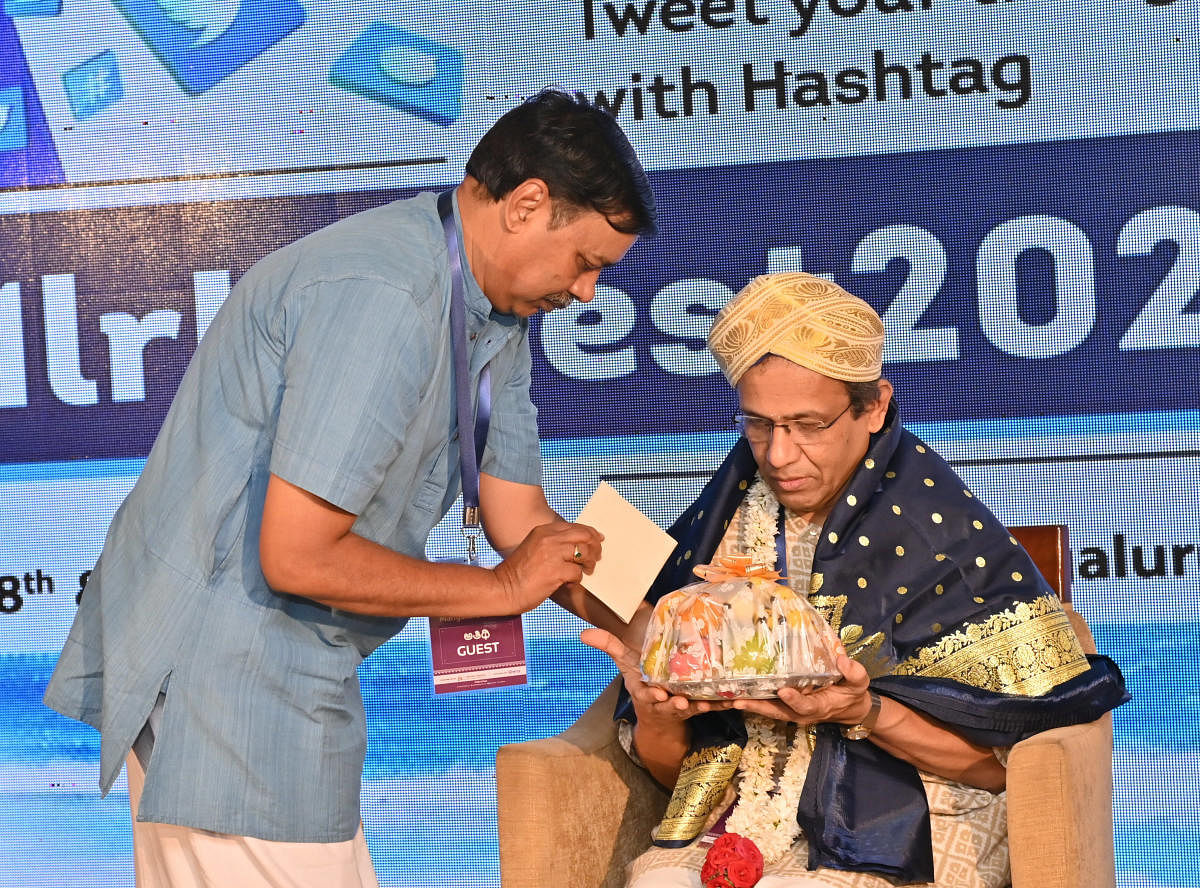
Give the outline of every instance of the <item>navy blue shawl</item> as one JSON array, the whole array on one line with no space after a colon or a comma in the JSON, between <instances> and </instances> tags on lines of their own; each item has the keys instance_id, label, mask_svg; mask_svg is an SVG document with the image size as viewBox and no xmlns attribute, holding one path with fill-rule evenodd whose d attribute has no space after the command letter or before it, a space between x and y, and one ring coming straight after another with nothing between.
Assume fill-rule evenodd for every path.
<instances>
[{"instance_id":1,"label":"navy blue shawl","mask_svg":"<svg viewBox=\"0 0 1200 888\"><path fill-rule=\"evenodd\" d=\"M826 520L814 558L810 600L840 632L849 653L867 667L875 690L946 723L982 745L1008 746L1029 735L1063 725L1091 721L1129 699L1118 667L1106 657L1084 656L1057 599L1018 543L937 454L901 426L894 404L866 456ZM816 729L816 746L796 815L810 846L809 866L879 873L902 883L934 881L929 808L917 769L867 741L845 741L837 724L821 724ZM696 580L691 569L712 557L758 468L744 438L734 447L703 491L668 531L680 542L648 594L650 601ZM747 739L740 712L728 711L693 718L692 750ZM616 717L633 720L632 708L623 696ZM979 640L988 641L993 657L979 656ZM1003 653L994 657L998 639Z\"/></svg>"}]
</instances>

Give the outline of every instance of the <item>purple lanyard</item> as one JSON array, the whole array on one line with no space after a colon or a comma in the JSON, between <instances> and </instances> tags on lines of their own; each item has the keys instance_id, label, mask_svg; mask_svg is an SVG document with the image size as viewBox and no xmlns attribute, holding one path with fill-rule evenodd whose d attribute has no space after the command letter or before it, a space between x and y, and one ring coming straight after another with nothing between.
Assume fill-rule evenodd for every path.
<instances>
[{"instance_id":1,"label":"purple lanyard","mask_svg":"<svg viewBox=\"0 0 1200 888\"><path fill-rule=\"evenodd\" d=\"M460 469L463 499L462 532L467 541L467 557L470 564L477 563L477 539L481 531L479 516L479 490L480 460L487 440L491 410L490 370L486 365L480 375L478 391L478 410L472 422L469 383L469 359L466 336L464 282L458 237L452 210L452 191L439 193L438 208L446 243L451 276L451 298L450 315L457 416L460 450ZM464 430L473 427L474 435L465 434Z\"/></svg>"}]
</instances>

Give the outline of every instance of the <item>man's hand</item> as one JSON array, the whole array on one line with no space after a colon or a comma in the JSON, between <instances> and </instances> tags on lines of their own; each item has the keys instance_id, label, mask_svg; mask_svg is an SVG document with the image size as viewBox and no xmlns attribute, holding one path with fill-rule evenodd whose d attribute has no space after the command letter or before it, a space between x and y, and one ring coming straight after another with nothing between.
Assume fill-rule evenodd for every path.
<instances>
[{"instance_id":1,"label":"man's hand","mask_svg":"<svg viewBox=\"0 0 1200 888\"><path fill-rule=\"evenodd\" d=\"M535 607L566 583L579 583L585 573L591 573L601 554L602 535L588 526L559 521L534 527L523 540L494 570L507 604L513 613L522 613Z\"/></svg>"},{"instance_id":2,"label":"man's hand","mask_svg":"<svg viewBox=\"0 0 1200 888\"><path fill-rule=\"evenodd\" d=\"M626 688L632 698L639 722L662 720L680 722L701 713L728 708L730 704L724 701L698 701L670 694L666 689L645 683L637 653L627 647L613 634L602 629L590 628L582 631L580 638L582 642L608 654L621 673Z\"/></svg>"},{"instance_id":3,"label":"man's hand","mask_svg":"<svg viewBox=\"0 0 1200 888\"><path fill-rule=\"evenodd\" d=\"M786 720L806 725L827 722L833 722L850 725L859 724L871 707L868 694L869 676L861 664L847 657L843 649L838 656L837 667L844 677L836 683L823 688L799 690L791 688L780 688L778 701L741 699L734 702L734 708L780 720Z\"/></svg>"},{"instance_id":4,"label":"man's hand","mask_svg":"<svg viewBox=\"0 0 1200 888\"><path fill-rule=\"evenodd\" d=\"M608 654L619 669L634 706L637 719L633 735L633 742L641 762L660 784L667 787L675 785L680 765L690 746L690 726L687 720L698 714L730 707L726 701L696 701L670 694L663 688L647 684L643 678L637 653L625 646L613 633L591 627L580 634L583 642Z\"/></svg>"},{"instance_id":5,"label":"man's hand","mask_svg":"<svg viewBox=\"0 0 1200 888\"><path fill-rule=\"evenodd\" d=\"M949 727L886 696L869 741L894 756L912 764L921 770L987 790L994 793L1002 791L1006 783L1006 771L990 748L973 743ZM869 679L864 666L846 657L844 649L836 662L844 678L836 684L817 690L780 689L778 701L737 700L733 706L741 710L807 725L826 722L854 725L861 723L871 708L867 691Z\"/></svg>"}]
</instances>

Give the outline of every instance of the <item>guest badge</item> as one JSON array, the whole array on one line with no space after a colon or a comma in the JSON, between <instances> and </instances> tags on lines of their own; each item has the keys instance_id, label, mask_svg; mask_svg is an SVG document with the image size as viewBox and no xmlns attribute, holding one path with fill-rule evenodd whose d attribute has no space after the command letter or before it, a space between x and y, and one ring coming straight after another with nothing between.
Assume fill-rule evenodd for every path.
<instances>
[{"instance_id":1,"label":"guest badge","mask_svg":"<svg viewBox=\"0 0 1200 888\"><path fill-rule=\"evenodd\" d=\"M494 688L526 684L527 677L522 621L520 615L511 617L454 619L433 617L429 618L434 694Z\"/></svg>"}]
</instances>

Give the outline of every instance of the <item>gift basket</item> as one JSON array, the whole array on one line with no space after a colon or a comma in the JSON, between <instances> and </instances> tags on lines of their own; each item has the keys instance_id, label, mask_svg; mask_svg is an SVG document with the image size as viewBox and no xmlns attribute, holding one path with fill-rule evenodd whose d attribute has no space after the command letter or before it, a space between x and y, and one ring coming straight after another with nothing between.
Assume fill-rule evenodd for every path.
<instances>
[{"instance_id":1,"label":"gift basket","mask_svg":"<svg viewBox=\"0 0 1200 888\"><path fill-rule=\"evenodd\" d=\"M826 621L807 601L767 566L753 563L749 556L719 556L714 564L697 567L694 572L705 580L667 594L656 604L642 650L642 668L646 681L691 699L772 698L783 687L802 688L824 686L842 677L836 667L838 637Z\"/></svg>"}]
</instances>

